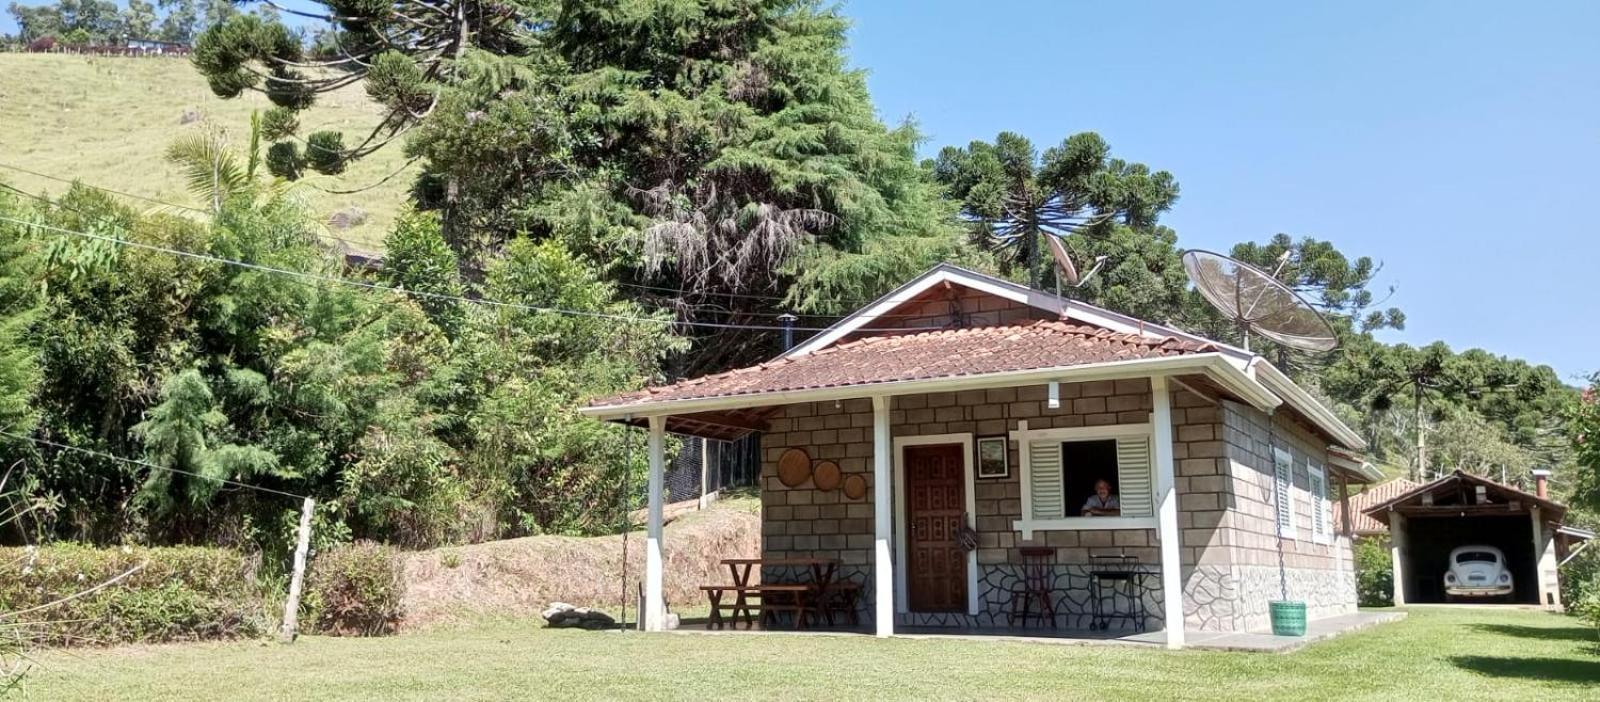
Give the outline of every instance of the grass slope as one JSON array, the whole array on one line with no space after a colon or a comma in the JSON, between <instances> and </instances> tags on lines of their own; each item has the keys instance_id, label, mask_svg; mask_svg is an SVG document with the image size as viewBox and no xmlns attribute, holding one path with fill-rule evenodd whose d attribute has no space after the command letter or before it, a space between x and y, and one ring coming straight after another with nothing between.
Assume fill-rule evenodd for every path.
<instances>
[{"instance_id":1,"label":"grass slope","mask_svg":"<svg viewBox=\"0 0 1600 702\"><path fill-rule=\"evenodd\" d=\"M866 636L802 637L783 635L653 635L543 630L528 622L498 622L385 639L303 638L291 647L251 643L178 645L53 653L41 659L28 686L33 698L59 701L188 699L301 700L709 699L1159 699L1380 700L1403 699L1592 700L1600 680L1595 633L1572 618L1533 610L1415 610L1407 620L1374 628L1283 655L1205 652L950 640L876 640Z\"/></svg>"},{"instance_id":2,"label":"grass slope","mask_svg":"<svg viewBox=\"0 0 1600 702\"><path fill-rule=\"evenodd\" d=\"M180 134L210 125L224 129L241 151L248 142L250 112L270 107L263 96L251 92L230 101L215 97L187 60L168 58L136 58L14 53L0 53L0 163L181 205L194 206L202 204L185 189L181 175L162 158L166 147ZM362 248L376 248L405 200L416 167L365 193L338 196L315 189L312 185L332 190L351 189L378 182L406 161L396 143L334 177L311 176L296 191L320 218L355 205L370 213L366 224L332 234ZM357 143L380 116L358 85L320 98L317 106L301 116L301 137L322 128L345 131L347 144ZM0 168L0 179L31 192L60 194L67 184ZM187 110L198 111L201 122L179 124ZM160 207L147 202L128 201L141 210Z\"/></svg>"}]
</instances>

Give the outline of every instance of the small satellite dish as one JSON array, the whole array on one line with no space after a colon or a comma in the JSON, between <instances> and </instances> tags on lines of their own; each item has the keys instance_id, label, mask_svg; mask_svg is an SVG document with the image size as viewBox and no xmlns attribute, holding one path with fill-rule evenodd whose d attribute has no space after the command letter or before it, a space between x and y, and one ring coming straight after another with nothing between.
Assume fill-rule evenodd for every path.
<instances>
[{"instance_id":1,"label":"small satellite dish","mask_svg":"<svg viewBox=\"0 0 1600 702\"><path fill-rule=\"evenodd\" d=\"M1249 351L1249 339L1252 332L1288 347L1306 351L1323 352L1337 348L1338 342L1334 329L1316 309L1273 275L1247 263L1209 251L1189 250L1182 253L1182 260L1189 278L1207 301L1238 325L1244 336L1244 348ZM1279 271L1288 260L1287 253L1279 259Z\"/></svg>"},{"instance_id":2,"label":"small satellite dish","mask_svg":"<svg viewBox=\"0 0 1600 702\"><path fill-rule=\"evenodd\" d=\"M1087 283L1104 265L1108 256L1098 256L1087 273L1080 275L1060 237L1050 234L1045 234L1048 246L1060 272L1059 282L1064 282L1074 288L1078 288Z\"/></svg>"}]
</instances>

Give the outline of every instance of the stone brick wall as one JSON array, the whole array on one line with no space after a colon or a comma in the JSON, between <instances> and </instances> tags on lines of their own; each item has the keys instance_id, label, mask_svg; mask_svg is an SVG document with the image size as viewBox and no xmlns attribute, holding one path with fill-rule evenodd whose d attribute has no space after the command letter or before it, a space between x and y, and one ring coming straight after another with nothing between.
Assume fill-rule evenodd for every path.
<instances>
[{"instance_id":1,"label":"stone brick wall","mask_svg":"<svg viewBox=\"0 0 1600 702\"><path fill-rule=\"evenodd\" d=\"M1238 403L1226 402L1222 405L1223 435L1228 451L1229 482L1234 508L1224 517L1223 535L1234 547L1223 552L1232 559L1225 564L1238 590L1239 607L1231 615L1248 629L1268 626L1268 602L1281 598L1286 583L1289 598L1308 602L1308 617L1317 618L1353 612L1356 606L1353 554L1349 540L1334 533L1322 544L1313 539L1309 464L1314 460L1328 472L1326 443L1285 412L1272 417ZM1290 450L1293 470L1291 496L1294 530L1293 538L1278 539L1274 493L1273 446ZM1340 507L1336 501L1329 501L1330 534L1332 512Z\"/></svg>"},{"instance_id":2,"label":"stone brick wall","mask_svg":"<svg viewBox=\"0 0 1600 702\"><path fill-rule=\"evenodd\" d=\"M1262 582L1278 580L1270 501L1270 471L1265 484L1236 465L1252 465L1241 451L1245 425L1226 408L1183 390L1173 393L1174 446L1188 627L1229 630L1263 626L1267 599L1261 597ZM872 417L869 399L788 405L773 420L762 441L763 552L767 557L827 557L841 560L841 575L863 583L862 613L870 620L874 531ZM1036 531L1029 541L1011 527L1022 515L1019 457L1016 443L1010 443L1009 477L974 481L979 614L902 616L906 624L1004 626L1012 592L1019 584L1020 547L1045 546L1056 550L1056 581L1062 594L1058 607L1064 626L1085 626L1089 609L1087 564L1092 555L1127 555L1153 573L1159 573L1159 550L1155 530ZM1005 435L1026 419L1031 430L1149 422L1152 403L1148 379L1061 384L1061 407L1049 409L1045 385L895 397L891 406L891 435L898 437L969 433L976 437ZM845 476L861 475L868 487L866 497L852 502L839 490L822 492L809 481L790 489L777 478L777 459L790 447L804 448L814 460L836 460ZM1318 573L1333 569L1335 547L1307 544L1290 546L1292 567L1309 569L1309 579L1320 583ZM1320 587L1304 597L1313 601L1313 617L1342 609L1343 589ZM1149 577L1138 595L1145 603L1153 628L1161 626L1162 604L1159 577ZM1317 445L1307 431L1284 430L1305 456ZM1355 603L1352 575L1348 602ZM767 578L793 574L769 572Z\"/></svg>"}]
</instances>

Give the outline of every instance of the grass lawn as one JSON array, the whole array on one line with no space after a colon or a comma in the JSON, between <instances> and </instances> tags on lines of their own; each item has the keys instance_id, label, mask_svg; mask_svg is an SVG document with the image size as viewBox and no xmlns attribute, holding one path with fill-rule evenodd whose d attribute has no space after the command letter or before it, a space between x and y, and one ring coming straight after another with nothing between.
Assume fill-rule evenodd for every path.
<instances>
[{"instance_id":1,"label":"grass lawn","mask_svg":"<svg viewBox=\"0 0 1600 702\"><path fill-rule=\"evenodd\" d=\"M291 647L257 642L152 646L50 653L39 657L27 688L32 700L314 700L683 699L1158 699L1400 699L1595 700L1600 693L1600 653L1594 631L1565 616L1527 611L1414 609L1407 620L1355 633L1289 654L1227 653L947 640L876 640L867 637L715 636L543 630L530 622L484 622L470 627L381 639L305 637Z\"/></svg>"}]
</instances>

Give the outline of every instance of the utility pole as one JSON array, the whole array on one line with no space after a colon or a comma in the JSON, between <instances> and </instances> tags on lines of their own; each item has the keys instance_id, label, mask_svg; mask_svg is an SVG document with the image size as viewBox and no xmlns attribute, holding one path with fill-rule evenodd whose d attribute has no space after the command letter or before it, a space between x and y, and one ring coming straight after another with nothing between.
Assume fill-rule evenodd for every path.
<instances>
[{"instance_id":1,"label":"utility pole","mask_svg":"<svg viewBox=\"0 0 1600 702\"><path fill-rule=\"evenodd\" d=\"M1416 457L1412 479L1419 482L1426 479L1427 469L1426 434L1424 403L1424 388L1420 382L1415 382L1415 420L1416 442Z\"/></svg>"}]
</instances>

